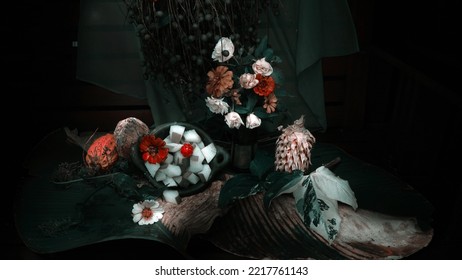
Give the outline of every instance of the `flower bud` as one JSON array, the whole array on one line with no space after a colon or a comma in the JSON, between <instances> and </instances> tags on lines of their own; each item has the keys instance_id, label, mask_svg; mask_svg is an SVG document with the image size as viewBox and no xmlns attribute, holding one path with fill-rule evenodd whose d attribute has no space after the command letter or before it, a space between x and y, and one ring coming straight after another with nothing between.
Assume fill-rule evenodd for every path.
<instances>
[{"instance_id":1,"label":"flower bud","mask_svg":"<svg viewBox=\"0 0 462 280\"><path fill-rule=\"evenodd\" d=\"M242 125L244 125L243 121L238 113L234 112L231 112L226 115L225 116L225 121L227 125L231 128L238 128Z\"/></svg>"},{"instance_id":2,"label":"flower bud","mask_svg":"<svg viewBox=\"0 0 462 280\"><path fill-rule=\"evenodd\" d=\"M253 113L250 113L246 118L246 127L250 129L252 129L260 126L261 124L261 119L258 117Z\"/></svg>"}]
</instances>

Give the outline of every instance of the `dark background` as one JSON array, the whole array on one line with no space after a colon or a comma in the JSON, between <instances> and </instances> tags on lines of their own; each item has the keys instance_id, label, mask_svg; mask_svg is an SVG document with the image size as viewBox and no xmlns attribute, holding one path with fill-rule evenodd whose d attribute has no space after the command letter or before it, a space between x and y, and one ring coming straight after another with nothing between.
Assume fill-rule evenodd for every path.
<instances>
[{"instance_id":1,"label":"dark background","mask_svg":"<svg viewBox=\"0 0 462 280\"><path fill-rule=\"evenodd\" d=\"M461 200L459 133L461 129L461 66L459 41L461 21L454 1L445 0L429 3L413 0L408 1L350 0L350 6L357 30L361 49L360 53L344 58L325 59L326 97L339 93L346 94L344 99L331 101L327 97L328 131L318 136L318 141L333 142L360 159L380 166L409 183L426 197L435 207L434 238L430 245L411 257L417 259L461 259L462 239L456 230L462 213L459 207ZM143 100L132 100L121 96L106 99L111 93L75 79L75 70L77 50L71 43L77 40L79 5L77 0L10 3L3 16L1 61L3 70L3 123L7 125L2 131L5 164L3 165L2 208L1 229L7 235L1 240L2 257L6 259L53 258L113 258L106 249L114 244L101 244L55 255L38 255L28 250L17 236L11 212L18 183L25 177L26 171L21 165L31 148L50 132L64 126L75 127L82 131L95 129L92 120L99 120L101 130L110 130L126 111L142 112L145 121L149 124L149 108ZM215 257L215 249L197 239L191 247L194 257ZM117 241L118 248L137 246L155 246L145 241ZM97 98L96 105L88 97L89 93ZM334 75L342 66L341 75ZM348 98L354 92L356 99ZM128 102L131 107L122 107ZM204 255L195 255L200 250Z\"/></svg>"}]
</instances>

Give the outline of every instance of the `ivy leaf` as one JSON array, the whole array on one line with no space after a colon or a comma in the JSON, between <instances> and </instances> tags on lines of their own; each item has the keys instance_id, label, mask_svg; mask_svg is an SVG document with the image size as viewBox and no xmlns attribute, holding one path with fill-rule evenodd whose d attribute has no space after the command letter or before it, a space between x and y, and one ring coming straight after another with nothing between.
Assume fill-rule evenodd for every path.
<instances>
[{"instance_id":1,"label":"ivy leaf","mask_svg":"<svg viewBox=\"0 0 462 280\"><path fill-rule=\"evenodd\" d=\"M260 181L257 176L253 175L249 173L240 173L226 181L221 190L218 201L218 205L221 209L227 206L237 199L242 199L255 194L261 191Z\"/></svg>"},{"instance_id":2,"label":"ivy leaf","mask_svg":"<svg viewBox=\"0 0 462 280\"><path fill-rule=\"evenodd\" d=\"M270 206L272 200L282 194L294 192L300 185L302 181L303 177L303 171L297 170L291 173L283 172L274 172L269 174L265 182L266 192L263 199L264 206L268 209Z\"/></svg>"}]
</instances>

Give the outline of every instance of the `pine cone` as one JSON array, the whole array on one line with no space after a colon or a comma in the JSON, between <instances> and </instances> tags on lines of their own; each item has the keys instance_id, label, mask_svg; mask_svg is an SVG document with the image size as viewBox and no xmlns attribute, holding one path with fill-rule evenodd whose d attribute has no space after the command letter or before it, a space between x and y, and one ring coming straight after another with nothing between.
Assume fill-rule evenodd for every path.
<instances>
[{"instance_id":1,"label":"pine cone","mask_svg":"<svg viewBox=\"0 0 462 280\"><path fill-rule=\"evenodd\" d=\"M289 173L295 170L302 170L303 172L307 171L311 163L311 151L312 147L315 142L315 138L308 129L304 128L304 116L302 115L299 119L294 122L294 124L282 129L282 133L278 138L276 142L275 161L275 171L289 172Z\"/></svg>"}]
</instances>

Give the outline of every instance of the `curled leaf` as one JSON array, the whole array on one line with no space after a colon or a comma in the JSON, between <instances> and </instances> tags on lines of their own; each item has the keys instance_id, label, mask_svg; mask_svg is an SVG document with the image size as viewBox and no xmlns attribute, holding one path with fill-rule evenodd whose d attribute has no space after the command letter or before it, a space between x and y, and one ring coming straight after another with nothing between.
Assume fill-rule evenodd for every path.
<instances>
[{"instance_id":1,"label":"curled leaf","mask_svg":"<svg viewBox=\"0 0 462 280\"><path fill-rule=\"evenodd\" d=\"M328 198L347 204L351 206L356 210L358 206L355 195L353 191L350 187L348 181L340 178L327 168L323 166L321 166L316 169L316 171L310 174L313 185L315 189L318 194L322 194Z\"/></svg>"}]
</instances>

